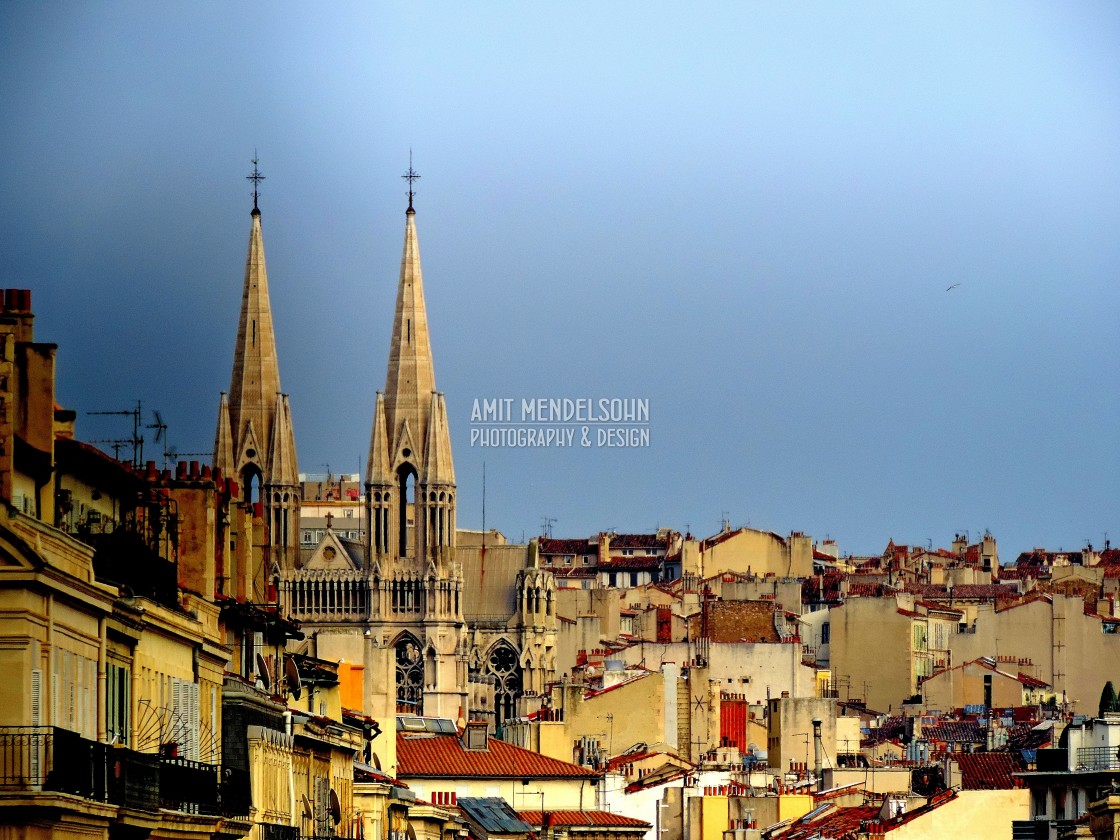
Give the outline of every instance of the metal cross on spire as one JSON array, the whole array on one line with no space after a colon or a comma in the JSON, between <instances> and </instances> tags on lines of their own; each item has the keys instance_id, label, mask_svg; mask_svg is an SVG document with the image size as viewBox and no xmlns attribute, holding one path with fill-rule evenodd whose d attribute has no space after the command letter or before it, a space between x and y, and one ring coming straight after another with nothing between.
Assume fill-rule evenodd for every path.
<instances>
[{"instance_id":1,"label":"metal cross on spire","mask_svg":"<svg viewBox=\"0 0 1120 840\"><path fill-rule=\"evenodd\" d=\"M415 181L420 179L421 176L414 171L412 164L412 150L410 149L409 171L400 177L408 181L409 185L408 196L409 201L408 208L408 212L414 212L413 207L413 201L414 193L413 186Z\"/></svg>"},{"instance_id":2,"label":"metal cross on spire","mask_svg":"<svg viewBox=\"0 0 1120 840\"><path fill-rule=\"evenodd\" d=\"M259 160L255 151L254 157L251 161L254 167L253 172L249 175L245 177L254 183L253 195L254 203L254 210L258 210L258 205L259 183L265 179L265 176L261 175L258 168Z\"/></svg>"}]
</instances>

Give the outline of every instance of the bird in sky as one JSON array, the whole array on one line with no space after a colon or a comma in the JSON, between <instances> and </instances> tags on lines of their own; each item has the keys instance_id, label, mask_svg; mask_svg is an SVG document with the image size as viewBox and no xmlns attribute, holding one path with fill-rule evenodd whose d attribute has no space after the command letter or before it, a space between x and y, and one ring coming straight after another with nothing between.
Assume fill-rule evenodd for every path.
<instances>
[{"instance_id":1,"label":"bird in sky","mask_svg":"<svg viewBox=\"0 0 1120 840\"><path fill-rule=\"evenodd\" d=\"M947 288L946 291L949 291L961 285L960 283L954 283Z\"/></svg>"}]
</instances>

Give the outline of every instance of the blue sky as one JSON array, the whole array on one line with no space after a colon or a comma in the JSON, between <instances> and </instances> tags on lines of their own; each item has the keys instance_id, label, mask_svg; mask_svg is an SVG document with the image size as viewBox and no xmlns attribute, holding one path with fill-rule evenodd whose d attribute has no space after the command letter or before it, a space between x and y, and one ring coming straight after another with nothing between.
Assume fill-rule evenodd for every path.
<instances>
[{"instance_id":1,"label":"blue sky","mask_svg":"<svg viewBox=\"0 0 1120 840\"><path fill-rule=\"evenodd\" d=\"M0 4L0 218L0 281L33 289L38 339L59 343L58 401L81 412L143 405L161 411L178 452L210 450L219 392L228 387L251 207L248 160L260 153L264 231L283 385L291 397L302 471L356 472L365 460L374 393L383 383L402 238L409 149L420 174L416 204L438 386L447 396L460 492L459 525L481 524L482 462L487 466L487 524L520 539L553 516L558 536L670 526L709 535L721 522L835 538L846 552L879 552L888 540L948 545L955 531L993 531L1007 560L1033 545L1070 548L1119 536L1120 444L1116 318L1120 295L1120 8L1113 3L659 3L473 4L13 3ZM640 397L651 401L648 449L472 449L470 409L476 397ZM81 415L84 438L122 437L115 420Z\"/></svg>"}]
</instances>

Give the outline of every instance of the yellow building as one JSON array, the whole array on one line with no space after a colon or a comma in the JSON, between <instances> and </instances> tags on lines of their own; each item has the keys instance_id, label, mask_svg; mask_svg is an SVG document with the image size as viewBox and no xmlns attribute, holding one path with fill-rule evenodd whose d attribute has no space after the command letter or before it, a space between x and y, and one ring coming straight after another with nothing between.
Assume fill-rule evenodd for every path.
<instances>
[{"instance_id":1,"label":"yellow building","mask_svg":"<svg viewBox=\"0 0 1120 840\"><path fill-rule=\"evenodd\" d=\"M54 405L54 346L34 343L29 292L8 290L0 317L0 521L0 726L0 803L13 826L9 836L109 836L119 826L143 836L206 837L217 834L240 837L249 831L248 810L228 788L220 767L222 688L230 653L219 632L219 609L213 600L179 588L178 510L173 492L126 470L99 453L72 442L74 414ZM61 438L66 457L59 459L55 443ZM191 583L195 580L189 562L182 567Z\"/></svg>"},{"instance_id":2,"label":"yellow building","mask_svg":"<svg viewBox=\"0 0 1120 840\"><path fill-rule=\"evenodd\" d=\"M800 532L794 532L786 539L774 533L750 528L731 529L726 525L724 530L716 535L703 540L685 539L682 544L681 555L682 574L705 578L722 572L749 573L762 577L772 574L780 578L803 578L811 576L813 571L813 550L811 538Z\"/></svg>"},{"instance_id":3,"label":"yellow building","mask_svg":"<svg viewBox=\"0 0 1120 840\"><path fill-rule=\"evenodd\" d=\"M923 700L927 709L945 711L963 708L968 705L984 705L994 709L1040 704L1051 689L1045 682L1015 670L1011 672L1004 670L1000 665L1015 669L1016 662L1000 663L985 657L939 672L922 683Z\"/></svg>"}]
</instances>

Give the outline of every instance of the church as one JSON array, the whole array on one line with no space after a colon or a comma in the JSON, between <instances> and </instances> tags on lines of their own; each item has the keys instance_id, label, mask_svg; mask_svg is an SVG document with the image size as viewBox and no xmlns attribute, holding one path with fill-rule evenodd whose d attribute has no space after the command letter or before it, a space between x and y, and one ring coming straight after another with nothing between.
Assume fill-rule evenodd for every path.
<instances>
[{"instance_id":1,"label":"church","mask_svg":"<svg viewBox=\"0 0 1120 840\"><path fill-rule=\"evenodd\" d=\"M301 552L299 519L302 500L289 398L281 389L270 301L257 187L263 178L253 163L254 203L230 390L220 397L213 463L226 475L236 476L247 502L259 504L263 533L252 535L263 559L254 575L254 600L278 602L282 612L299 621L306 637L298 652L339 664L365 714L385 723L399 714L438 716L458 721L483 720L498 734L506 720L537 709L555 672L556 586L552 573L539 567L535 545L509 545L500 533L457 529L457 489L445 395L437 390L422 276L411 165L403 244L384 389L376 393L360 516L364 520L360 541L336 534L329 524L317 545ZM381 766L392 774L396 764L394 738L379 739Z\"/></svg>"}]
</instances>

